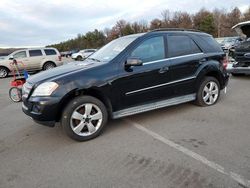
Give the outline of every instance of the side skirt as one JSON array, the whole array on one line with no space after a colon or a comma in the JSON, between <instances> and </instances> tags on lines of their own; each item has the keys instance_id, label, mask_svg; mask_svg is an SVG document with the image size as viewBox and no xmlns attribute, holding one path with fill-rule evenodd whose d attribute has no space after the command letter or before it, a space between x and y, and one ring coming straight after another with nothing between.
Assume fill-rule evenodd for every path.
<instances>
[{"instance_id":1,"label":"side skirt","mask_svg":"<svg viewBox=\"0 0 250 188\"><path fill-rule=\"evenodd\" d=\"M113 119L117 119L123 117L132 115L145 112L152 110L161 108L175 105L187 102L194 101L196 98L196 94L190 94L188 95L182 96L160 101L151 103L138 106L125 109L118 111L112 113L112 117Z\"/></svg>"}]
</instances>

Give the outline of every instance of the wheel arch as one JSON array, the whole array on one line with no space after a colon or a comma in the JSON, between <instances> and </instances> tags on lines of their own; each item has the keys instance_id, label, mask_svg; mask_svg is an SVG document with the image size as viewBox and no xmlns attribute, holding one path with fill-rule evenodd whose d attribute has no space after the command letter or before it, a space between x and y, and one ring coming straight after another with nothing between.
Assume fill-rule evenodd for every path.
<instances>
[{"instance_id":1,"label":"wheel arch","mask_svg":"<svg viewBox=\"0 0 250 188\"><path fill-rule=\"evenodd\" d=\"M8 72L12 72L11 71L7 66L1 65L0 66L1 67L2 67L8 70Z\"/></svg>"},{"instance_id":2,"label":"wheel arch","mask_svg":"<svg viewBox=\"0 0 250 188\"><path fill-rule=\"evenodd\" d=\"M57 122L60 121L63 111L65 107L70 101L76 97L86 95L94 97L101 101L105 106L107 110L109 118L110 116L111 118L112 112L113 110L112 105L108 97L105 96L100 90L91 88L89 89L75 89L66 94L61 100L59 104L58 109L59 109L57 114L56 119Z\"/></svg>"},{"instance_id":3,"label":"wheel arch","mask_svg":"<svg viewBox=\"0 0 250 188\"><path fill-rule=\"evenodd\" d=\"M199 86L205 77L209 76L213 77L217 79L220 85L220 89L223 89L225 84L223 80L223 78L222 74L218 68L214 66L206 66L208 67L204 67L199 73L196 79L197 80L195 86L195 88L196 92L199 88Z\"/></svg>"},{"instance_id":4,"label":"wheel arch","mask_svg":"<svg viewBox=\"0 0 250 188\"><path fill-rule=\"evenodd\" d=\"M56 66L55 67L57 66L55 62L51 60L47 60L43 62L42 65L42 69L44 69L44 66L48 63L52 63Z\"/></svg>"}]
</instances>

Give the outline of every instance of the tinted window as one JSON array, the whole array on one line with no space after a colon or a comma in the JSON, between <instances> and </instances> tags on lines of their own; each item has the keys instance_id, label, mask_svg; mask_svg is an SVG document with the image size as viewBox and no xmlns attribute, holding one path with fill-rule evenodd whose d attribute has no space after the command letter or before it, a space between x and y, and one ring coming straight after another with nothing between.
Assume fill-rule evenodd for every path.
<instances>
[{"instance_id":1,"label":"tinted window","mask_svg":"<svg viewBox=\"0 0 250 188\"><path fill-rule=\"evenodd\" d=\"M48 55L56 55L57 54L55 50L51 49L44 49L45 54Z\"/></svg>"},{"instance_id":2,"label":"tinted window","mask_svg":"<svg viewBox=\"0 0 250 188\"><path fill-rule=\"evenodd\" d=\"M29 50L30 57L37 56L42 56L42 54L41 50Z\"/></svg>"},{"instance_id":3,"label":"tinted window","mask_svg":"<svg viewBox=\"0 0 250 188\"><path fill-rule=\"evenodd\" d=\"M199 48L191 38L187 36L168 36L168 51L169 57L174 57L178 56L191 54L200 53L201 51Z\"/></svg>"},{"instance_id":4,"label":"tinted window","mask_svg":"<svg viewBox=\"0 0 250 188\"><path fill-rule=\"evenodd\" d=\"M220 45L216 41L213 37L205 35L194 35L192 36L202 49L205 52L223 52L223 51Z\"/></svg>"},{"instance_id":5,"label":"tinted window","mask_svg":"<svg viewBox=\"0 0 250 188\"><path fill-rule=\"evenodd\" d=\"M18 52L12 56L16 59L21 58L23 58L27 57L26 52L27 51L20 51L22 52Z\"/></svg>"},{"instance_id":6,"label":"tinted window","mask_svg":"<svg viewBox=\"0 0 250 188\"><path fill-rule=\"evenodd\" d=\"M164 39L162 36L160 37L156 37L148 39L142 43L131 53L131 57L134 57L139 58L144 62L154 61L162 59L166 58L165 57L164 40Z\"/></svg>"}]
</instances>

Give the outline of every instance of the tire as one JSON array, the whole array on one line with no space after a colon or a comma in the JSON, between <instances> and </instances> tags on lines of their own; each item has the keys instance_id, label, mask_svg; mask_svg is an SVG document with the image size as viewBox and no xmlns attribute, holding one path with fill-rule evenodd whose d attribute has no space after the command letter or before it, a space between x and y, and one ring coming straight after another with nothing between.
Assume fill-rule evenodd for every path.
<instances>
[{"instance_id":1,"label":"tire","mask_svg":"<svg viewBox=\"0 0 250 188\"><path fill-rule=\"evenodd\" d=\"M220 85L218 80L214 77L205 77L203 81L201 83L199 88L197 92L197 97L195 102L197 105L205 107L206 106L210 106L216 104L220 96Z\"/></svg>"},{"instance_id":2,"label":"tire","mask_svg":"<svg viewBox=\"0 0 250 188\"><path fill-rule=\"evenodd\" d=\"M61 122L64 132L71 138L77 141L86 141L94 138L100 135L103 130L105 125L106 125L108 117L107 111L105 106L101 101L96 98L89 96L81 96L75 98L69 102L69 103L64 110L61 118ZM92 119L95 118L94 120Z\"/></svg>"},{"instance_id":3,"label":"tire","mask_svg":"<svg viewBox=\"0 0 250 188\"><path fill-rule=\"evenodd\" d=\"M0 78L6 78L8 76L9 72L9 70L8 69L4 67L0 67Z\"/></svg>"},{"instance_id":4,"label":"tire","mask_svg":"<svg viewBox=\"0 0 250 188\"><path fill-rule=\"evenodd\" d=\"M16 87L11 87L13 88L10 88L9 92L9 96L12 101L15 102L20 102L22 99L22 90L21 89Z\"/></svg>"},{"instance_id":5,"label":"tire","mask_svg":"<svg viewBox=\"0 0 250 188\"><path fill-rule=\"evenodd\" d=\"M82 61L84 59L80 56L77 56L76 60L78 61Z\"/></svg>"},{"instance_id":6,"label":"tire","mask_svg":"<svg viewBox=\"0 0 250 188\"><path fill-rule=\"evenodd\" d=\"M43 66L43 70L48 70L56 67L55 63L51 62L46 62Z\"/></svg>"}]
</instances>

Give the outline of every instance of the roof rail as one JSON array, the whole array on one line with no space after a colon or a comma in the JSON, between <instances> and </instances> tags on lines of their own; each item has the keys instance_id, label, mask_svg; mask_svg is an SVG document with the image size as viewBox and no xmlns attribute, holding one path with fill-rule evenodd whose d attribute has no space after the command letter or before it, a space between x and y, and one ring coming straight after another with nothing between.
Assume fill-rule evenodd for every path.
<instances>
[{"instance_id":1,"label":"roof rail","mask_svg":"<svg viewBox=\"0 0 250 188\"><path fill-rule=\"evenodd\" d=\"M202 31L194 29L190 29L180 28L158 28L160 29L155 29L150 31L150 32L165 31L187 31L198 32L202 32Z\"/></svg>"}]
</instances>

